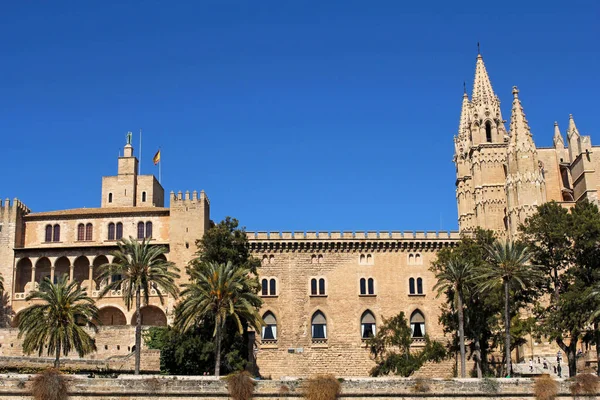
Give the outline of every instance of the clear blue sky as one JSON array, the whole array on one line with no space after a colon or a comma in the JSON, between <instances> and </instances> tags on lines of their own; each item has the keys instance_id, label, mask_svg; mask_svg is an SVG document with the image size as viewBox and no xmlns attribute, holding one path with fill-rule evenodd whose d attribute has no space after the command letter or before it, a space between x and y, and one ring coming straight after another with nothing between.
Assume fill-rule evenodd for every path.
<instances>
[{"instance_id":1,"label":"clear blue sky","mask_svg":"<svg viewBox=\"0 0 600 400\"><path fill-rule=\"evenodd\" d=\"M116 174L116 157L131 129L137 151L139 127L144 130L142 173L158 173L150 159L160 145L163 152L163 185L166 191L205 190L211 199L213 220L234 215L250 230L442 230L457 229L452 139L457 130L463 85L471 92L478 40L496 93L500 96L504 119L510 119L511 87L517 84L537 146L550 146L555 119L564 131L571 112L582 134L593 134L593 143L600 144L598 121L600 82L600 3L596 1L316 1L235 1L213 0L189 2L121 2L101 1L3 2L0 14L0 126L3 160L0 172L0 197L19 197L34 211L100 206L101 176Z\"/></svg>"}]
</instances>

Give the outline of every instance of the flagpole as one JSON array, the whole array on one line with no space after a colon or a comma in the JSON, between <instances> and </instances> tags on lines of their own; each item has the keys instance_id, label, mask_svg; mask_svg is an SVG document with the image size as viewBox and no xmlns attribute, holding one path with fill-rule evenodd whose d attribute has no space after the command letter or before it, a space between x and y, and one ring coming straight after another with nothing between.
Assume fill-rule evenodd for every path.
<instances>
[{"instance_id":1,"label":"flagpole","mask_svg":"<svg viewBox=\"0 0 600 400\"><path fill-rule=\"evenodd\" d=\"M162 154L161 149L159 146L160 157L158 165L159 163L159 183L161 183L161 171L162 167L161 169L162 163Z\"/></svg>"},{"instance_id":2,"label":"flagpole","mask_svg":"<svg viewBox=\"0 0 600 400\"><path fill-rule=\"evenodd\" d=\"M138 175L141 175L141 171L142 155L142 130L140 127L140 143L139 152L138 171Z\"/></svg>"}]
</instances>

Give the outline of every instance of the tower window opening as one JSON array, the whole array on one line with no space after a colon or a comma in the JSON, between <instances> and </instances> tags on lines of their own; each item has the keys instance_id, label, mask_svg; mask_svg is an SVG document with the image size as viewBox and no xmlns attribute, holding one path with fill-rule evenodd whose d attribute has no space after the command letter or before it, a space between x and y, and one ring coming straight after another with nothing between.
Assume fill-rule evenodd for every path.
<instances>
[{"instance_id":1,"label":"tower window opening","mask_svg":"<svg viewBox=\"0 0 600 400\"><path fill-rule=\"evenodd\" d=\"M114 194L110 193L108 195L108 203L112 203L113 199L113 195Z\"/></svg>"},{"instance_id":2,"label":"tower window opening","mask_svg":"<svg viewBox=\"0 0 600 400\"><path fill-rule=\"evenodd\" d=\"M146 202L146 192L144 192L146 191L142 192L142 202Z\"/></svg>"},{"instance_id":3,"label":"tower window opening","mask_svg":"<svg viewBox=\"0 0 600 400\"><path fill-rule=\"evenodd\" d=\"M489 121L485 123L486 137L486 141L489 143L493 142L492 141L492 128L490 123Z\"/></svg>"}]
</instances>

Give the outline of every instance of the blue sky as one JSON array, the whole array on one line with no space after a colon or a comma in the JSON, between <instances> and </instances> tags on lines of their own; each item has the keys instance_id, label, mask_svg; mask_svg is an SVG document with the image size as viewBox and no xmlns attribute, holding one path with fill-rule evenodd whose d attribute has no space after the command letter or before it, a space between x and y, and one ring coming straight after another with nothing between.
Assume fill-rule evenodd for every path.
<instances>
[{"instance_id":1,"label":"blue sky","mask_svg":"<svg viewBox=\"0 0 600 400\"><path fill-rule=\"evenodd\" d=\"M209 0L192 2L86 2L4 2L0 16L0 131L2 139L3 166L0 170L0 197L21 198L33 211L100 206L101 176L116 174L116 158L128 131L133 131L137 153L139 128L144 129L142 173L158 173L150 159L160 145L163 153L162 183L166 191L205 190L211 200L213 220L232 215L250 230L451 230L457 229L452 138L457 131L463 84L471 91L478 41L496 93L500 96L504 119L510 120L511 86L517 85L537 146L550 146L555 119L564 131L571 112L582 134L592 134L593 143L600 144L597 126L600 60L600 3L593 1L411 2L389 1L245 1Z\"/></svg>"}]
</instances>

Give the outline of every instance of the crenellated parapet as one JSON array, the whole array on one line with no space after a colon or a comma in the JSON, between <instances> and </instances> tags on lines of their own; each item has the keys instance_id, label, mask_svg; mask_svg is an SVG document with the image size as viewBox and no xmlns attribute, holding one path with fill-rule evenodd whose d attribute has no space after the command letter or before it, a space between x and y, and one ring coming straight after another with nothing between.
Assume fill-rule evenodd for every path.
<instances>
[{"instance_id":1,"label":"crenellated parapet","mask_svg":"<svg viewBox=\"0 0 600 400\"><path fill-rule=\"evenodd\" d=\"M16 215L23 216L29 214L31 211L27 206L15 197L12 201L7 197L3 202L0 198L0 213L1 219L6 219L11 217L9 216L18 216Z\"/></svg>"},{"instance_id":2,"label":"crenellated parapet","mask_svg":"<svg viewBox=\"0 0 600 400\"><path fill-rule=\"evenodd\" d=\"M170 192L170 198L171 204L175 203L186 202L193 201L191 202L201 201L205 201L210 203L208 198L204 190L200 191L200 195L195 189L191 194L189 190L185 191L185 195L181 190L176 193L173 191Z\"/></svg>"},{"instance_id":3,"label":"crenellated parapet","mask_svg":"<svg viewBox=\"0 0 600 400\"><path fill-rule=\"evenodd\" d=\"M273 232L261 231L257 232L246 232L251 250L256 252L267 251L380 251L399 251L410 250L433 251L444 247L453 246L462 238L458 232L439 231L403 231L339 231L325 232L307 231L293 231Z\"/></svg>"}]
</instances>

